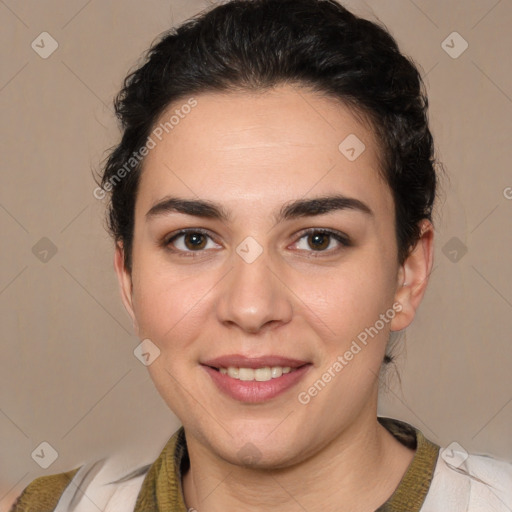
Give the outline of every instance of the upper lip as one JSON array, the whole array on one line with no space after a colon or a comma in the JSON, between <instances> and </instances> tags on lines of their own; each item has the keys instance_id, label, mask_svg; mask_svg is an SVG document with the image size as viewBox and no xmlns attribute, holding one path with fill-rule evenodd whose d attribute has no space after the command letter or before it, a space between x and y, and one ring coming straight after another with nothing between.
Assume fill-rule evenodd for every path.
<instances>
[{"instance_id":1,"label":"upper lip","mask_svg":"<svg viewBox=\"0 0 512 512\"><path fill-rule=\"evenodd\" d=\"M201 364L215 368L225 368L232 367L257 369L258 368L278 366L283 367L297 368L310 363L307 361L300 360L274 355L254 357L249 357L237 354L233 354L229 355L226 355L204 361Z\"/></svg>"}]
</instances>

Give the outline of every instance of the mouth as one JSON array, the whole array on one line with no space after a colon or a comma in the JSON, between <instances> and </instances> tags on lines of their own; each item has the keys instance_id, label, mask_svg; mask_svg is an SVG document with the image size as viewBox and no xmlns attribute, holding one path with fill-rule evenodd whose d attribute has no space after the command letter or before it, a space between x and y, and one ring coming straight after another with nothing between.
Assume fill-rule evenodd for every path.
<instances>
[{"instance_id":1,"label":"mouth","mask_svg":"<svg viewBox=\"0 0 512 512\"><path fill-rule=\"evenodd\" d=\"M230 355L202 362L201 365L209 375L219 391L235 400L246 403L260 403L271 399L289 390L299 382L314 365L310 362L278 356L267 356L250 358L238 355Z\"/></svg>"},{"instance_id":2,"label":"mouth","mask_svg":"<svg viewBox=\"0 0 512 512\"><path fill-rule=\"evenodd\" d=\"M311 363L306 363L298 367L293 368L289 366L273 366L271 367L267 366L258 368L238 367L231 366L227 367L216 367L208 366L212 369L224 375L226 375L233 379L248 382L252 381L263 382L269 381L273 379L277 379L284 375L294 372Z\"/></svg>"}]
</instances>

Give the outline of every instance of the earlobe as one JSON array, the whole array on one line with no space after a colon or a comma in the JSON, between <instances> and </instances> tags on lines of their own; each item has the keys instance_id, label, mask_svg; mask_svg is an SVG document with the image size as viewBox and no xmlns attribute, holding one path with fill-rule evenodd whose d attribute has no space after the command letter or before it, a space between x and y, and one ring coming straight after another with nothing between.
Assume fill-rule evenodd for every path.
<instances>
[{"instance_id":1,"label":"earlobe","mask_svg":"<svg viewBox=\"0 0 512 512\"><path fill-rule=\"evenodd\" d=\"M138 334L138 326L133 308L132 279L130 272L126 268L124 261L124 250L121 242L117 242L114 257L114 266L117 276L120 289L121 297L124 306L131 318L135 332Z\"/></svg>"},{"instance_id":2,"label":"earlobe","mask_svg":"<svg viewBox=\"0 0 512 512\"><path fill-rule=\"evenodd\" d=\"M434 230L432 224L429 220L425 219L420 223L420 236L416 244L403 264L400 268L397 278L397 289L395 295L395 301L400 303L402 309L393 319L391 323L391 331L397 331L402 330L412 323L417 310L424 296L433 264Z\"/></svg>"}]
</instances>

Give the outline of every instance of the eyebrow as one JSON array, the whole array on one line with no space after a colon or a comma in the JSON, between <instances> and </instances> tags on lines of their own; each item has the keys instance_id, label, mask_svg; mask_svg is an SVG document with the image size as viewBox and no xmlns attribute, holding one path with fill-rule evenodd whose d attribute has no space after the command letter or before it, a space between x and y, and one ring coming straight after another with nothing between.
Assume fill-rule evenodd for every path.
<instances>
[{"instance_id":1,"label":"eyebrow","mask_svg":"<svg viewBox=\"0 0 512 512\"><path fill-rule=\"evenodd\" d=\"M338 194L305 199L294 200L282 206L278 213L274 216L276 223L302 217L322 215L341 210L354 210L370 216L375 214L368 205L358 199ZM193 200L167 196L153 205L146 214L147 219L176 212L184 214L227 222L231 217L228 211L221 206L211 201L203 200Z\"/></svg>"}]
</instances>

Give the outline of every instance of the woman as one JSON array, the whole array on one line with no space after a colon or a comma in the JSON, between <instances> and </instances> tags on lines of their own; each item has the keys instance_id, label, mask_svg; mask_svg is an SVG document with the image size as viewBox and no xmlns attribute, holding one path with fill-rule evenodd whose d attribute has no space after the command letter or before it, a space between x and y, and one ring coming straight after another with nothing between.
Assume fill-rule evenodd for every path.
<instances>
[{"instance_id":1,"label":"woman","mask_svg":"<svg viewBox=\"0 0 512 512\"><path fill-rule=\"evenodd\" d=\"M407 423L377 416L378 374L391 361L390 337L410 325L425 293L433 258L432 210L436 193L434 146L427 119L427 101L418 71L383 28L356 17L333 0L235 0L216 7L165 35L150 51L144 64L128 76L115 105L124 130L122 140L109 156L96 197L111 193L109 224L116 243L115 262L123 302L142 341L139 351L159 392L184 425L170 439L156 461L112 482L104 475L101 460L62 474L35 479L25 490L12 510L75 510L196 511L243 510L371 511L510 510L512 506L512 466L502 461L440 448Z\"/></svg>"}]
</instances>

